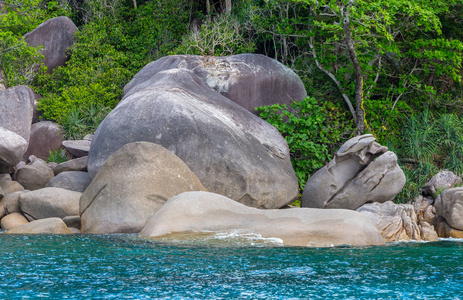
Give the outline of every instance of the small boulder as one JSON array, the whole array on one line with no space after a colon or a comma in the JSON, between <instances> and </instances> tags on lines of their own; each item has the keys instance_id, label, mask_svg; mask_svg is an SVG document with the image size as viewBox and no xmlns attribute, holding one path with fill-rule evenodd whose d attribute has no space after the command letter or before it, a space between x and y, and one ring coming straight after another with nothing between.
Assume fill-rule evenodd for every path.
<instances>
[{"instance_id":1,"label":"small boulder","mask_svg":"<svg viewBox=\"0 0 463 300\"><path fill-rule=\"evenodd\" d=\"M35 220L53 217L63 218L67 216L74 216L79 214L79 201L82 193L52 187L48 187L37 190L24 193L19 196L19 202L21 210L28 220L32 221Z\"/></svg>"},{"instance_id":2,"label":"small boulder","mask_svg":"<svg viewBox=\"0 0 463 300\"><path fill-rule=\"evenodd\" d=\"M24 188L21 184L16 181L6 180L8 181L0 181L0 188L2 189L5 196L12 193L19 191L23 191L24 189Z\"/></svg>"},{"instance_id":3,"label":"small boulder","mask_svg":"<svg viewBox=\"0 0 463 300\"><path fill-rule=\"evenodd\" d=\"M241 54L237 55L220 57L214 56L176 55L164 57L145 66L124 88L124 94L131 92L135 88L141 87L156 74L162 71L173 69L191 70L209 86L229 99L253 113L256 107L275 104L289 104L293 101L300 101L307 96L303 83L295 72L276 60L260 54Z\"/></svg>"},{"instance_id":4,"label":"small boulder","mask_svg":"<svg viewBox=\"0 0 463 300\"><path fill-rule=\"evenodd\" d=\"M4 166L5 169L10 169L17 165L20 161L27 149L28 145L27 141L24 138L17 134L0 126L0 166Z\"/></svg>"},{"instance_id":5,"label":"small boulder","mask_svg":"<svg viewBox=\"0 0 463 300\"><path fill-rule=\"evenodd\" d=\"M441 171L431 178L422 189L421 194L424 196L433 197L434 199L437 198L438 194L444 190L450 188L452 188L458 185L461 185L463 181L461 178L452 172L447 170L443 170L445 171Z\"/></svg>"},{"instance_id":6,"label":"small boulder","mask_svg":"<svg viewBox=\"0 0 463 300\"><path fill-rule=\"evenodd\" d=\"M36 157L44 159L48 157L50 151L54 151L60 148L61 144L64 140L63 130L60 125L50 121L42 121L37 123L32 124L28 148L24 156L24 159L29 157L31 155L35 155Z\"/></svg>"},{"instance_id":7,"label":"small boulder","mask_svg":"<svg viewBox=\"0 0 463 300\"><path fill-rule=\"evenodd\" d=\"M385 243L375 226L368 218L361 214L353 211L335 209L331 210L311 209L276 209L264 210L248 207L218 194L203 192L186 192L169 199L166 203L149 221L140 233L142 238L151 238L179 232L211 232L236 231L244 233L256 233L265 238L277 238L282 240L285 245L296 246L327 247L341 245L380 245Z\"/></svg>"},{"instance_id":8,"label":"small boulder","mask_svg":"<svg viewBox=\"0 0 463 300\"><path fill-rule=\"evenodd\" d=\"M48 167L45 161L41 160L42 159L38 159L18 170L15 176L16 180L25 188L29 190L37 190L45 187L46 185L54 176L53 170Z\"/></svg>"},{"instance_id":9,"label":"small boulder","mask_svg":"<svg viewBox=\"0 0 463 300\"><path fill-rule=\"evenodd\" d=\"M75 171L69 171L67 172L63 172L59 174L47 183L46 187L55 187L83 193L87 187L88 187L92 180L87 172Z\"/></svg>"},{"instance_id":10,"label":"small boulder","mask_svg":"<svg viewBox=\"0 0 463 300\"><path fill-rule=\"evenodd\" d=\"M66 52L66 49L74 43L74 33L78 30L74 23L69 18L64 16L53 18L44 22L32 31L24 35L24 39L29 45L34 47L43 46L43 48L39 52L44 55L44 63L50 74L55 67L63 66L68 59Z\"/></svg>"},{"instance_id":11,"label":"small boulder","mask_svg":"<svg viewBox=\"0 0 463 300\"><path fill-rule=\"evenodd\" d=\"M37 220L26 224L15 227L11 229L6 232L8 234L71 234L73 233L65 224L62 219L58 218L49 218L45 219Z\"/></svg>"},{"instance_id":12,"label":"small boulder","mask_svg":"<svg viewBox=\"0 0 463 300\"><path fill-rule=\"evenodd\" d=\"M29 141L31 126L32 122L34 101L35 97L33 91L27 86L14 86L0 93L0 126L19 135L27 142ZM3 139L0 139L0 144L3 144Z\"/></svg>"},{"instance_id":13,"label":"small boulder","mask_svg":"<svg viewBox=\"0 0 463 300\"><path fill-rule=\"evenodd\" d=\"M165 201L173 196L186 191L205 190L198 178L192 173L188 166L171 152L159 145L146 142L128 143L110 157L97 174L89 186L82 195L80 202L80 214L82 221L82 233L138 233L159 208L163 205Z\"/></svg>"},{"instance_id":14,"label":"small boulder","mask_svg":"<svg viewBox=\"0 0 463 300\"><path fill-rule=\"evenodd\" d=\"M88 154L90 149L91 141L87 140L66 140L68 141L63 141L62 145L64 146L69 153L75 157L79 157L88 156Z\"/></svg>"},{"instance_id":15,"label":"small boulder","mask_svg":"<svg viewBox=\"0 0 463 300\"><path fill-rule=\"evenodd\" d=\"M363 135L351 139L341 146L334 158L330 163L315 173L308 181L304 189L301 202L301 207L324 208L341 208L355 210L364 204L370 202L378 202L382 203L392 200L401 190L405 184L405 175L398 165L396 155L385 147L378 144L372 135Z\"/></svg>"},{"instance_id":16,"label":"small boulder","mask_svg":"<svg viewBox=\"0 0 463 300\"><path fill-rule=\"evenodd\" d=\"M23 212L20 210L19 199L20 195L26 192L30 192L27 189L26 191L22 190L24 191L19 191L11 193L5 196L4 201L5 199L5 206L4 206L6 214L19 213Z\"/></svg>"},{"instance_id":17,"label":"small boulder","mask_svg":"<svg viewBox=\"0 0 463 300\"><path fill-rule=\"evenodd\" d=\"M53 171L55 176L63 172L72 171L80 171L87 172L87 166L88 158L89 157L86 156L75 159L74 159L61 163L53 169Z\"/></svg>"},{"instance_id":18,"label":"small boulder","mask_svg":"<svg viewBox=\"0 0 463 300\"><path fill-rule=\"evenodd\" d=\"M437 198L435 202L435 206L436 212L438 217L442 217L448 224L451 227L458 230L463 230L463 187L456 188L452 188L444 190Z\"/></svg>"},{"instance_id":19,"label":"small boulder","mask_svg":"<svg viewBox=\"0 0 463 300\"><path fill-rule=\"evenodd\" d=\"M7 215L1 219L1 228L4 230L9 230L18 226L29 223L29 221L20 213L14 213Z\"/></svg>"}]
</instances>

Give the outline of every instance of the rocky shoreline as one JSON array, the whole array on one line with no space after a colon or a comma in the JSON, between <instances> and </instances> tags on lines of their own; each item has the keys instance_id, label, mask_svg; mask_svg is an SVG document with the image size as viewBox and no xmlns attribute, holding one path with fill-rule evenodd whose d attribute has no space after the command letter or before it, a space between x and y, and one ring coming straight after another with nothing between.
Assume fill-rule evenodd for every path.
<instances>
[{"instance_id":1,"label":"rocky shoreline","mask_svg":"<svg viewBox=\"0 0 463 300\"><path fill-rule=\"evenodd\" d=\"M290 161L288 145L276 129L252 113L255 107L294 100L301 101L306 95L302 83L295 73L276 61L261 55L244 54L229 57L169 56L148 64L125 86L122 100L99 126L96 132L80 141L66 141L59 126L55 123L37 119L36 101L38 96L27 86L12 87L0 92L0 224L7 234L139 233L141 237L152 238L175 232L239 230L282 239L285 245L305 246L356 245L378 245L393 241L410 240L434 241L441 237L463 237L463 191L461 178L446 170L438 174L422 189L421 196L407 204L394 204L392 201L405 185L405 176L397 163L396 155L376 142L372 135L357 136L342 145L333 160L310 178L302 194L302 208L286 208L299 197L298 183ZM63 147L75 158L62 164L47 163L43 160L49 151ZM49 20L38 28L37 35L46 27L50 30L68 30L60 23L68 21L62 17ZM54 47L63 57L66 47ZM63 33L65 44L73 40ZM61 55L44 53L46 57ZM40 36L33 39L40 45Z\"/></svg>"}]
</instances>

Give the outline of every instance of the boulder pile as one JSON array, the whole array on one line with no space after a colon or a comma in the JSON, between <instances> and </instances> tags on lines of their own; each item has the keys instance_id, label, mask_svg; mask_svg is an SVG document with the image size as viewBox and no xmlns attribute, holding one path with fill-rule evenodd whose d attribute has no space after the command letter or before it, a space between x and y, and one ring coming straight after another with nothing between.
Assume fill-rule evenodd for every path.
<instances>
[{"instance_id":1,"label":"boulder pile","mask_svg":"<svg viewBox=\"0 0 463 300\"><path fill-rule=\"evenodd\" d=\"M332 161L313 175L307 183L302 195L302 208L282 209L299 197L298 183L291 162L287 143L275 128L252 113L257 106L301 100L306 96L302 83L295 73L276 61L260 55L245 54L228 57L170 56L148 64L124 87L124 95L117 107L106 117L94 134L77 141L65 141L60 126L48 121L35 122L35 101L37 97L28 86L16 86L0 92L0 226L10 234L61 233L139 233L142 238L153 238L179 232L214 232L233 231L258 234L266 238L279 238L286 245L308 246L357 245L376 245L399 240L437 240L437 236L463 237L462 208L463 188L456 187L463 181L451 173L438 174L423 188L422 195L411 204L395 204L391 202L404 186L405 178L394 153L377 143L372 135L357 136L343 144ZM67 60L65 50L72 42L76 28L64 16L47 21L25 37L30 44L44 45L42 49L49 71ZM50 150L63 149L74 159L58 164L44 162ZM59 40L43 41L43 34L62 30L54 36Z\"/></svg>"}]
</instances>

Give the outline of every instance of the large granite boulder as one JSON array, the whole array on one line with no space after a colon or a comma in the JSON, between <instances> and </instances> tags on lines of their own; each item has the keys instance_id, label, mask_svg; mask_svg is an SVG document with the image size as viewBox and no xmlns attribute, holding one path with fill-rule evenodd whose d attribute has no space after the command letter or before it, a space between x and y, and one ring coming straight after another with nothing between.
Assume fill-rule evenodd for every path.
<instances>
[{"instance_id":1,"label":"large granite boulder","mask_svg":"<svg viewBox=\"0 0 463 300\"><path fill-rule=\"evenodd\" d=\"M457 187L444 190L437 198L435 202L435 206L436 212L438 217L442 217L447 223L451 227L458 230L463 230L463 187Z\"/></svg>"},{"instance_id":2,"label":"large granite boulder","mask_svg":"<svg viewBox=\"0 0 463 300\"><path fill-rule=\"evenodd\" d=\"M72 232L65 224L62 219L58 218L48 218L46 219L37 220L29 223L14 227L6 232L8 234L72 234Z\"/></svg>"},{"instance_id":3,"label":"large granite boulder","mask_svg":"<svg viewBox=\"0 0 463 300\"><path fill-rule=\"evenodd\" d=\"M63 172L59 174L47 183L46 187L54 187L61 188L73 191L81 192L83 193L87 187L88 187L92 180L87 172L75 171L69 171L67 172Z\"/></svg>"},{"instance_id":4,"label":"large granite boulder","mask_svg":"<svg viewBox=\"0 0 463 300\"><path fill-rule=\"evenodd\" d=\"M362 135L351 139L341 146L334 158L330 163L315 173L308 181L304 189L301 202L301 207L324 208L342 208L355 210L364 204L370 202L384 202L392 200L401 190L405 184L405 175L398 165L396 155L385 147L378 144L372 135Z\"/></svg>"},{"instance_id":5,"label":"large granite boulder","mask_svg":"<svg viewBox=\"0 0 463 300\"><path fill-rule=\"evenodd\" d=\"M23 137L18 134L11 131L0 126L0 172L8 171L19 163L27 149L28 145L27 141ZM2 165L5 169L3 171Z\"/></svg>"},{"instance_id":6,"label":"large granite boulder","mask_svg":"<svg viewBox=\"0 0 463 300\"><path fill-rule=\"evenodd\" d=\"M203 192L187 192L176 196L168 200L164 206L152 217L141 232L140 236L145 238L156 237L179 232L210 232L237 231L243 233L253 233L258 234L265 238L280 238L285 245L323 247L341 245L379 245L385 243L374 225L368 218L357 212L346 210L296 209L280 209L264 210L248 207L218 194Z\"/></svg>"},{"instance_id":7,"label":"large granite boulder","mask_svg":"<svg viewBox=\"0 0 463 300\"><path fill-rule=\"evenodd\" d=\"M74 23L69 18L64 16L53 18L44 22L32 31L24 35L24 39L29 45L34 47L43 46L43 48L39 52L44 55L44 64L50 74L55 67L63 66L68 59L66 52L66 49L74 43L74 33L78 30Z\"/></svg>"},{"instance_id":8,"label":"large granite boulder","mask_svg":"<svg viewBox=\"0 0 463 300\"><path fill-rule=\"evenodd\" d=\"M81 229L82 233L138 233L146 223L163 204L168 199L178 194L186 191L205 190L198 178L192 173L188 166L171 152L159 145L145 142L128 143L111 156L99 171L83 194L80 200L80 213L82 225Z\"/></svg>"},{"instance_id":9,"label":"large granite boulder","mask_svg":"<svg viewBox=\"0 0 463 300\"><path fill-rule=\"evenodd\" d=\"M16 180L26 189L31 190L37 190L45 187L48 182L55 176L52 169L48 167L47 163L41 159L37 159L23 167L18 170L15 175Z\"/></svg>"},{"instance_id":10,"label":"large granite boulder","mask_svg":"<svg viewBox=\"0 0 463 300\"><path fill-rule=\"evenodd\" d=\"M105 119L100 125L93 138L89 155L88 172L93 177L110 155L127 143L138 141L147 141L162 145L183 160L209 191L218 193L250 206L266 208L279 208L295 200L298 196L298 183L290 161L289 150L286 141L274 127L213 90L191 71L176 69L156 73L149 82L133 87L123 100Z\"/></svg>"},{"instance_id":11,"label":"large granite boulder","mask_svg":"<svg viewBox=\"0 0 463 300\"><path fill-rule=\"evenodd\" d=\"M20 209L29 221L54 217L63 218L67 216L74 216L79 214L79 201L82 193L51 187L41 189L24 193L19 196L19 201Z\"/></svg>"},{"instance_id":12,"label":"large granite boulder","mask_svg":"<svg viewBox=\"0 0 463 300\"><path fill-rule=\"evenodd\" d=\"M35 95L29 87L25 86L15 86L0 93L0 126L21 136L28 142L29 140L32 121Z\"/></svg>"},{"instance_id":13,"label":"large granite boulder","mask_svg":"<svg viewBox=\"0 0 463 300\"><path fill-rule=\"evenodd\" d=\"M124 88L124 94L129 93L134 87L141 86L150 81L155 74L162 71L172 69L183 69L192 71L212 88L234 102L254 113L256 107L275 104L289 104L293 101L299 101L308 96L301 80L293 71L276 60L259 54L240 54L231 56L222 57L187 55L177 55L164 57L145 66Z\"/></svg>"},{"instance_id":14,"label":"large granite boulder","mask_svg":"<svg viewBox=\"0 0 463 300\"><path fill-rule=\"evenodd\" d=\"M54 151L60 148L62 143L65 139L64 138L63 131L60 125L50 121L43 121L32 124L31 128L29 144L28 148L23 158L26 159L32 155L44 159L48 157L50 151Z\"/></svg>"},{"instance_id":15,"label":"large granite boulder","mask_svg":"<svg viewBox=\"0 0 463 300\"><path fill-rule=\"evenodd\" d=\"M396 204L391 201L388 201L384 203L374 203L366 204L357 209L357 211L370 217L386 242L414 240L437 241L437 234L429 223L420 221L413 206L409 204Z\"/></svg>"}]
</instances>

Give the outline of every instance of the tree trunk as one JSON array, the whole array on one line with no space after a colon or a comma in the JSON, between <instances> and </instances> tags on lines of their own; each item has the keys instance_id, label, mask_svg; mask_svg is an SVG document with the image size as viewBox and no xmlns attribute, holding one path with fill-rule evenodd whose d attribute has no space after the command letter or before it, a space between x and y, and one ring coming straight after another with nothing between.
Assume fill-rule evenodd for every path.
<instances>
[{"instance_id":1,"label":"tree trunk","mask_svg":"<svg viewBox=\"0 0 463 300\"><path fill-rule=\"evenodd\" d=\"M350 24L349 11L354 1L355 0L350 0L347 8L345 12L345 16L343 22L343 29L345 36L345 43L347 47L350 59L352 61L354 69L355 85L355 96L356 110L355 110L357 118L356 123L357 134L361 135L365 130L365 115L363 105L363 78L362 73L361 66L354 48L354 43L351 32L350 28Z\"/></svg>"},{"instance_id":2,"label":"tree trunk","mask_svg":"<svg viewBox=\"0 0 463 300\"><path fill-rule=\"evenodd\" d=\"M5 80L5 77L2 70L1 60L0 63L0 92L6 89L7 88Z\"/></svg>"},{"instance_id":3,"label":"tree trunk","mask_svg":"<svg viewBox=\"0 0 463 300\"><path fill-rule=\"evenodd\" d=\"M225 8L225 12L228 13L230 13L232 8L231 0L225 0L225 4L226 4Z\"/></svg>"},{"instance_id":4,"label":"tree trunk","mask_svg":"<svg viewBox=\"0 0 463 300\"><path fill-rule=\"evenodd\" d=\"M135 10L137 8L137 4L136 0L133 0Z\"/></svg>"}]
</instances>

